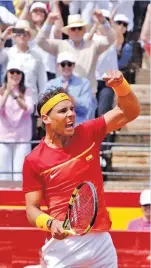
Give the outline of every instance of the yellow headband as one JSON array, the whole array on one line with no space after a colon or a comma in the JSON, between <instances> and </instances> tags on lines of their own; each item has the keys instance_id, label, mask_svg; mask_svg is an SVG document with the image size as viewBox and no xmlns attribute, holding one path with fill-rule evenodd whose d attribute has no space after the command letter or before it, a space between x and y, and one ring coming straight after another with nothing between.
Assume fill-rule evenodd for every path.
<instances>
[{"instance_id":1,"label":"yellow headband","mask_svg":"<svg viewBox=\"0 0 151 268\"><path fill-rule=\"evenodd\" d=\"M67 94L63 93L60 93L56 95L47 101L41 108L40 112L41 116L43 114L47 114L55 105L64 100L71 100Z\"/></svg>"}]
</instances>

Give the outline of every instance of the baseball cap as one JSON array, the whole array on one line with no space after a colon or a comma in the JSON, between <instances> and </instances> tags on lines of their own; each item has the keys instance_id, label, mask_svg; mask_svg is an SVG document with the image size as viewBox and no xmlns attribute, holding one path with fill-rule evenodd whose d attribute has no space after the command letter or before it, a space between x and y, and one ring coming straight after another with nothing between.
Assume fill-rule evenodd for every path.
<instances>
[{"instance_id":1,"label":"baseball cap","mask_svg":"<svg viewBox=\"0 0 151 268\"><path fill-rule=\"evenodd\" d=\"M116 22L116 21L120 21L124 22L128 24L129 23L129 19L126 15L122 14L119 14L115 15L115 16L113 20Z\"/></svg>"},{"instance_id":2,"label":"baseball cap","mask_svg":"<svg viewBox=\"0 0 151 268\"><path fill-rule=\"evenodd\" d=\"M40 2L36 2L34 3L33 3L30 9L30 13L31 12L35 9L37 8L44 9L45 12L48 13L47 7L45 3Z\"/></svg>"},{"instance_id":3,"label":"baseball cap","mask_svg":"<svg viewBox=\"0 0 151 268\"><path fill-rule=\"evenodd\" d=\"M12 69L15 69L20 71L23 72L23 67L22 67L20 62L16 60L10 60L7 65L7 69L6 67L7 71L8 71Z\"/></svg>"},{"instance_id":4,"label":"baseball cap","mask_svg":"<svg viewBox=\"0 0 151 268\"><path fill-rule=\"evenodd\" d=\"M60 54L59 52L57 59L57 63L60 63L64 61L68 61L74 63L76 62L76 58L75 58L74 54L73 54L69 52L61 52Z\"/></svg>"},{"instance_id":5,"label":"baseball cap","mask_svg":"<svg viewBox=\"0 0 151 268\"><path fill-rule=\"evenodd\" d=\"M151 206L151 193L150 189L146 189L142 191L140 195L140 203L142 206L145 205L150 204Z\"/></svg>"},{"instance_id":6,"label":"baseball cap","mask_svg":"<svg viewBox=\"0 0 151 268\"><path fill-rule=\"evenodd\" d=\"M110 20L111 15L109 10L105 9L101 9L101 11L104 17L109 18Z\"/></svg>"}]
</instances>

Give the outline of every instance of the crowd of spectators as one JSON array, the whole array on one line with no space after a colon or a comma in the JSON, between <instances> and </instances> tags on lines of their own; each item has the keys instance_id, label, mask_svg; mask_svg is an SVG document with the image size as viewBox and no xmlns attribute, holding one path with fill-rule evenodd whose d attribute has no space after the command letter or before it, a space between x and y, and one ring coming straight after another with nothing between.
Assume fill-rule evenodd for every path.
<instances>
[{"instance_id":1,"label":"crowd of spectators","mask_svg":"<svg viewBox=\"0 0 151 268\"><path fill-rule=\"evenodd\" d=\"M36 108L37 99L39 95L47 90L52 90L58 87L63 87L66 92L71 96L76 110L77 118L76 125L87 120L101 115L112 109L114 102L114 94L112 89L106 86L102 77L105 72L112 69L117 70L121 70L129 83L135 83L136 70L141 67L143 52L150 54L150 31L149 31L151 12L151 6L150 1L136 1L116 0L94 1L58 0L42 1L24 0L0 1L0 117L0 157L2 160L0 164L0 179L4 180L12 177L11 173L13 164L14 180L20 180L21 176L22 164L25 156L31 150L31 146L28 142L41 139L44 134L40 120L37 115ZM105 141L111 141L110 134Z\"/></svg>"}]
</instances>

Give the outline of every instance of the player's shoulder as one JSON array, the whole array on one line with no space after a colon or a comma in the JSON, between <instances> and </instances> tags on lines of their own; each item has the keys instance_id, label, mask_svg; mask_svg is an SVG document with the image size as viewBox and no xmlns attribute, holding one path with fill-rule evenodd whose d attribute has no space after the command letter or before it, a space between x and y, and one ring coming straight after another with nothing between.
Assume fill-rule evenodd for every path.
<instances>
[{"instance_id":1,"label":"player's shoulder","mask_svg":"<svg viewBox=\"0 0 151 268\"><path fill-rule=\"evenodd\" d=\"M41 151L43 147L43 140L41 140L39 144L26 156L26 160L29 162L34 161L35 162L39 159Z\"/></svg>"}]
</instances>

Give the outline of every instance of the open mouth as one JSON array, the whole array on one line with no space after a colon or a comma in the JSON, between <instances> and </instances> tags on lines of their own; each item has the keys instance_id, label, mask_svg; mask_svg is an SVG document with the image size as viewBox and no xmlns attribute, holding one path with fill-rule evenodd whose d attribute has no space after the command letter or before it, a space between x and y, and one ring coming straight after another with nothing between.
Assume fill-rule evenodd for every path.
<instances>
[{"instance_id":1,"label":"open mouth","mask_svg":"<svg viewBox=\"0 0 151 268\"><path fill-rule=\"evenodd\" d=\"M70 122L66 124L65 127L67 129L73 129L74 127L74 123L72 122Z\"/></svg>"}]
</instances>

